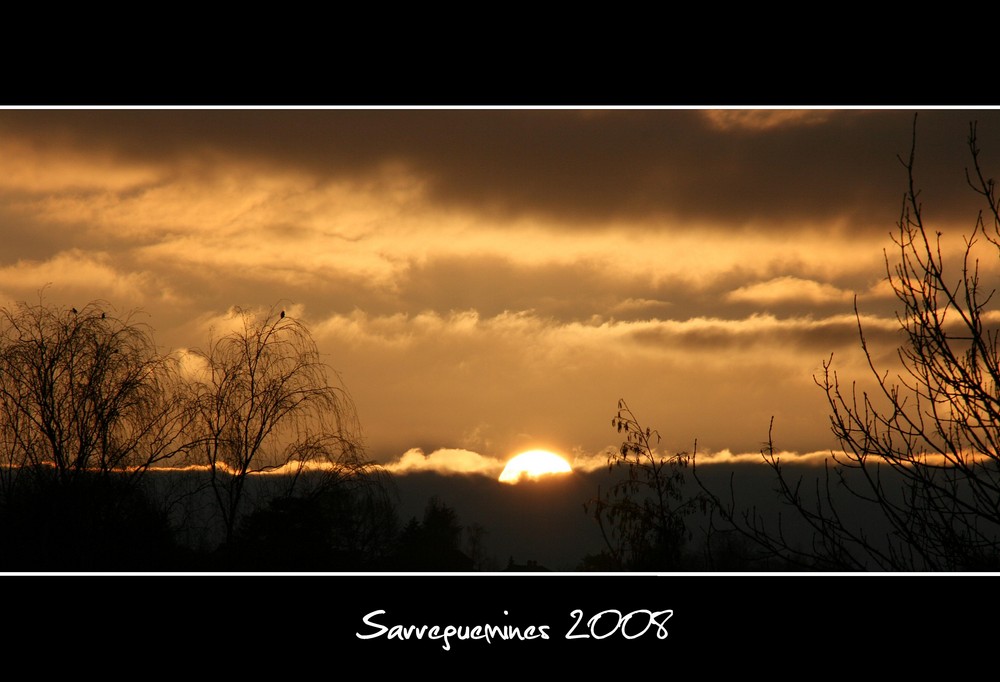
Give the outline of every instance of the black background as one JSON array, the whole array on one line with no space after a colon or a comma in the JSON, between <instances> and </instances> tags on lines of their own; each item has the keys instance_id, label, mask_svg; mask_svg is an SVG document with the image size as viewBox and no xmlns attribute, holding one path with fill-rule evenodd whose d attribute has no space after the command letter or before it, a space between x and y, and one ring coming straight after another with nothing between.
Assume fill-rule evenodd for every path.
<instances>
[{"instance_id":1,"label":"black background","mask_svg":"<svg viewBox=\"0 0 1000 682\"><path fill-rule=\"evenodd\" d=\"M577 674L588 678L689 679L717 674L764 673L781 679L831 673L900 675L942 664L954 672L995 656L993 627L1000 604L997 576L874 574L842 575L573 575L551 576L460 575L188 576L41 575L0 577L0 639L7 674L97 676L101 679L191 678L376 679L387 673L467 679L558 679ZM473 62L482 68L475 74L461 73L455 64L471 60L453 45L437 60L419 52L405 54L404 67L383 72L365 66L371 54L336 47L347 28L331 27L330 39L309 55L281 50L264 35L253 40L256 52L225 50L208 63L191 37L134 51L93 39L51 68L39 66L47 43L36 43L35 53L9 60L3 105L441 105L764 104L838 105L987 104L996 101L997 90L987 84L957 91L950 71L913 64L917 52L894 54L894 60L856 64L840 50L799 51L772 61L758 52L745 52L722 72L696 55L661 52L661 42L640 55L591 40L588 55L567 52L562 60L521 69L507 61ZM364 615L381 608L385 625L548 625L550 639L526 641L452 641L448 652L439 640L358 639ZM603 610L673 609L665 637L566 640L576 608L588 619ZM800 65L814 69L805 78Z\"/></svg>"},{"instance_id":2,"label":"black background","mask_svg":"<svg viewBox=\"0 0 1000 682\"><path fill-rule=\"evenodd\" d=\"M609 664L621 676L706 672L766 672L785 674L824 671L859 672L873 659L897 673L942 661L953 670L993 651L992 624L999 605L996 576L880 574L822 575L634 575L412 575L372 574L368 575L88 575L4 576L0 581L5 596L2 635L8 663L16 657L49 673L110 671L144 678L151 669L163 674L334 678L351 669L364 677L432 665L435 670L493 677L494 666L529 671L594 673ZM451 638L448 651L441 640L356 637L374 631L361 620L376 609L387 612L373 618L382 625L487 625L548 626L549 639L476 641ZM663 639L652 628L640 638L568 639L576 608L583 612L579 632L587 634L586 620L603 610L674 610ZM602 618L600 629L614 623Z\"/></svg>"}]
</instances>

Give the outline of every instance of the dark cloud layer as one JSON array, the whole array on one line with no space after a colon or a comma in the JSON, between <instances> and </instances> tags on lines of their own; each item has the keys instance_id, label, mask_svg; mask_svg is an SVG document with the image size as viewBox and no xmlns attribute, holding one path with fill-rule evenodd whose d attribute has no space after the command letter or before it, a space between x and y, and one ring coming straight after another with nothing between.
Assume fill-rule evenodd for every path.
<instances>
[{"instance_id":1,"label":"dark cloud layer","mask_svg":"<svg viewBox=\"0 0 1000 682\"><path fill-rule=\"evenodd\" d=\"M702 112L681 110L570 111L500 110L206 110L78 111L48 110L0 112L0 133L19 136L39 146L69 144L89 152L111 153L125 160L163 163L220 154L263 163L277 163L324 178L373 174L388 164L400 164L422 177L436 202L509 217L542 215L570 228L597 227L609 220L627 221L652 214L737 228L794 230L821 217L841 216L848 231L880 229L895 216L906 178L896 157L909 151L912 111L831 111L818 123L791 122L762 129L736 126L721 130ZM984 153L1000 159L1000 111L924 111L919 117L918 174L941 217L967 217L963 171L969 162L965 144L969 121L978 118Z\"/></svg>"}]
</instances>

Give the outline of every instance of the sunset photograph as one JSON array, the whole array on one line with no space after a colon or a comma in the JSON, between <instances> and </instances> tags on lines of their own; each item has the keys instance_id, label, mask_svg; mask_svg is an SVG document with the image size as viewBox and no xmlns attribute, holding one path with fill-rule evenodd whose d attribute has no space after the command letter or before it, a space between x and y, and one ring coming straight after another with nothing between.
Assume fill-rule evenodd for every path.
<instances>
[{"instance_id":1,"label":"sunset photograph","mask_svg":"<svg viewBox=\"0 0 1000 682\"><path fill-rule=\"evenodd\" d=\"M58 108L0 109L0 214L5 238L0 273L0 570L12 572L616 573L842 571L993 571L1000 567L1000 356L997 351L1000 224L993 174L1000 168L1000 110L958 108L580 108L456 107Z\"/></svg>"}]
</instances>

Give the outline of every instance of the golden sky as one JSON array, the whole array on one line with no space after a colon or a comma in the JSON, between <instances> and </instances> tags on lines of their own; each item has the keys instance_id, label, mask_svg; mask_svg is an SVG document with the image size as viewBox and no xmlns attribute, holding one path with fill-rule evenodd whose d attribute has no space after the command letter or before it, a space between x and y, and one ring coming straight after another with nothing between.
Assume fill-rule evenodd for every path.
<instances>
[{"instance_id":1,"label":"golden sky","mask_svg":"<svg viewBox=\"0 0 1000 682\"><path fill-rule=\"evenodd\" d=\"M883 261L907 182L897 156L909 153L913 110L542 110L146 109L0 110L0 302L36 301L42 287L48 302L70 306L100 298L122 312L140 308L163 348L201 347L231 307L284 307L305 323L355 399L372 456L417 471L440 461L453 470L491 472L518 451L543 446L582 460L618 443L611 421L619 397L662 435L667 449L756 453L773 417L778 449L805 455L837 447L829 432L825 396L812 380L830 354L843 377L864 379L853 308L855 294L877 357L889 362L898 339ZM952 239L973 225L979 205L965 183L968 124L977 119L986 168L1000 168L1000 111L924 110L918 117L917 171L928 219Z\"/></svg>"}]
</instances>

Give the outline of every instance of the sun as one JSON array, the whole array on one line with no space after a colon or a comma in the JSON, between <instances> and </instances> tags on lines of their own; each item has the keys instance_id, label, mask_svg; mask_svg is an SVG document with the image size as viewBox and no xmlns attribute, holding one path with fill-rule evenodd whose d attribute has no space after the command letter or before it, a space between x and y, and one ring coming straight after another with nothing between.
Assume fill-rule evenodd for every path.
<instances>
[{"instance_id":1,"label":"sun","mask_svg":"<svg viewBox=\"0 0 1000 682\"><path fill-rule=\"evenodd\" d=\"M546 475L570 473L572 469L569 463L562 457L549 451L537 449L520 453L508 461L498 480L505 483L517 483L523 478L537 479Z\"/></svg>"}]
</instances>

